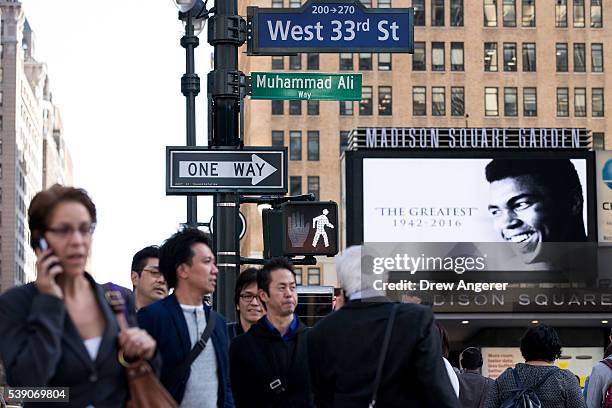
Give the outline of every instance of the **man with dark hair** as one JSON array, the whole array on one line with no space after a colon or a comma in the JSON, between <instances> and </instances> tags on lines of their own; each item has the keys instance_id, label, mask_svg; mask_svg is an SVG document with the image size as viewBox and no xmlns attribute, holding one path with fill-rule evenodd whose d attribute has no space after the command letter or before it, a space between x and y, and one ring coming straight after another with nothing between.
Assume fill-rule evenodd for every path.
<instances>
[{"instance_id":1,"label":"man with dark hair","mask_svg":"<svg viewBox=\"0 0 612 408\"><path fill-rule=\"evenodd\" d=\"M479 349L475 347L469 347L461 352L459 359L462 370L458 375L459 383L459 399L463 408L483 408L485 402L488 390L493 380L481 375L480 371L483 365L483 360L482 355Z\"/></svg>"},{"instance_id":2,"label":"man with dark hair","mask_svg":"<svg viewBox=\"0 0 612 408\"><path fill-rule=\"evenodd\" d=\"M285 258L276 258L267 262L257 275L258 294L268 312L246 333L233 339L230 350L230 370L235 401L238 408L313 408L313 402L310 389L305 337L307 328L294 313L298 300L293 266Z\"/></svg>"},{"instance_id":3,"label":"man with dark hair","mask_svg":"<svg viewBox=\"0 0 612 408\"><path fill-rule=\"evenodd\" d=\"M168 290L165 279L159 268L159 247L155 246L149 246L142 249L135 254L132 261L131 270L131 279L133 286L135 298L136 311L150 304L167 296Z\"/></svg>"},{"instance_id":4,"label":"man with dark hair","mask_svg":"<svg viewBox=\"0 0 612 408\"><path fill-rule=\"evenodd\" d=\"M139 327L146 329L156 340L163 362L161 381L181 407L232 408L234 404L229 379L228 340L225 320L202 302L203 296L212 294L215 288L218 271L209 236L197 229L187 228L176 233L164 242L159 251L159 268L170 288L175 288L173 294L140 310L138 314Z\"/></svg>"},{"instance_id":5,"label":"man with dark hair","mask_svg":"<svg viewBox=\"0 0 612 408\"><path fill-rule=\"evenodd\" d=\"M258 296L257 278L258 270L252 267L244 270L238 277L235 286L234 302L238 317L237 322L228 323L228 333L230 340L246 332L264 315L264 311Z\"/></svg>"},{"instance_id":6,"label":"man with dark hair","mask_svg":"<svg viewBox=\"0 0 612 408\"><path fill-rule=\"evenodd\" d=\"M524 262L530 264L549 260L542 246L542 242L583 242L587 240L583 218L583 205L584 201L581 184L574 166L569 159L494 159L486 167L486 178L490 185L490 200L488 208L493 218L494 225L505 241L513 243L518 249Z\"/></svg>"}]
</instances>

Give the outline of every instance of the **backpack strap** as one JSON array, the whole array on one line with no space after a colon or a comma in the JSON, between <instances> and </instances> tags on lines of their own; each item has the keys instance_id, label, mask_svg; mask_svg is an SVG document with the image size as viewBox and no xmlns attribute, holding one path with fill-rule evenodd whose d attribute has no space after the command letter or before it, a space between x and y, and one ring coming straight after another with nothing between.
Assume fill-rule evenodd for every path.
<instances>
[{"instance_id":1,"label":"backpack strap","mask_svg":"<svg viewBox=\"0 0 612 408\"><path fill-rule=\"evenodd\" d=\"M373 386L373 391L369 408L374 408L376 404L378 390L381 382L383 369L386 356L390 340L396 314L398 309L400 305L396 303L392 307L389 318L387 322L384 339L383 340L382 348L380 352L378 364Z\"/></svg>"},{"instance_id":2,"label":"backpack strap","mask_svg":"<svg viewBox=\"0 0 612 408\"><path fill-rule=\"evenodd\" d=\"M610 368L612 371L612 360L611 360L607 358L606 359L599 361L604 364Z\"/></svg>"}]
</instances>

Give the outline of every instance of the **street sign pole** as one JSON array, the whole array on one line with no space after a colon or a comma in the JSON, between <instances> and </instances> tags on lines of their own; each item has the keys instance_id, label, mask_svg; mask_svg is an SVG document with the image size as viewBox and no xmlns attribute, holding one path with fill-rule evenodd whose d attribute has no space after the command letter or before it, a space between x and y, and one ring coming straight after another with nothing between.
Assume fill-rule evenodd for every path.
<instances>
[{"instance_id":1,"label":"street sign pole","mask_svg":"<svg viewBox=\"0 0 612 408\"><path fill-rule=\"evenodd\" d=\"M238 14L237 0L215 0L215 15L209 19L208 41L214 48L214 70L208 74L209 100L208 118L209 122L209 140L212 146L238 149L240 144L239 130L240 84L241 74L238 70L238 48L246 40L246 24ZM233 293L236 279L239 272L239 195L235 192L214 194L214 248L219 271L214 299L216 309L230 321L235 320L235 310L233 302Z\"/></svg>"}]
</instances>

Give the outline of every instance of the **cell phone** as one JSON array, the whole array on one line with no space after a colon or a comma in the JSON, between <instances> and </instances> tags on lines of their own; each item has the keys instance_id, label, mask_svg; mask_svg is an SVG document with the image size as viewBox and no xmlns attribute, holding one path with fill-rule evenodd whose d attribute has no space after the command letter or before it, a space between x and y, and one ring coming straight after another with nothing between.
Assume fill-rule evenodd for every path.
<instances>
[{"instance_id":1,"label":"cell phone","mask_svg":"<svg viewBox=\"0 0 612 408\"><path fill-rule=\"evenodd\" d=\"M39 241L39 248L43 251L47 250L49 246L48 247L48 243L44 237L41 237Z\"/></svg>"}]
</instances>

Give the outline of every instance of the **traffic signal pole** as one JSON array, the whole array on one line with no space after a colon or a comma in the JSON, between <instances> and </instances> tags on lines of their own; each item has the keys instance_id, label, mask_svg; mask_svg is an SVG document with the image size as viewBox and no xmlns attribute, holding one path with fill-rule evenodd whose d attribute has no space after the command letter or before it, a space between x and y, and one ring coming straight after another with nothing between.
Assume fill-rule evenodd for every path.
<instances>
[{"instance_id":1,"label":"traffic signal pole","mask_svg":"<svg viewBox=\"0 0 612 408\"><path fill-rule=\"evenodd\" d=\"M241 73L238 69L238 48L246 41L246 22L238 14L237 0L215 0L214 15L209 19L208 32L208 41L214 48L214 70L208 74L208 94L210 99L208 106L209 133L208 137L211 148L219 147L240 149L239 119L241 100ZM240 265L239 234L239 194L235 193L218 193L214 195L214 247L217 259L218 274L215 301L215 308L230 321L235 320L235 309L233 301L233 292Z\"/></svg>"}]
</instances>

